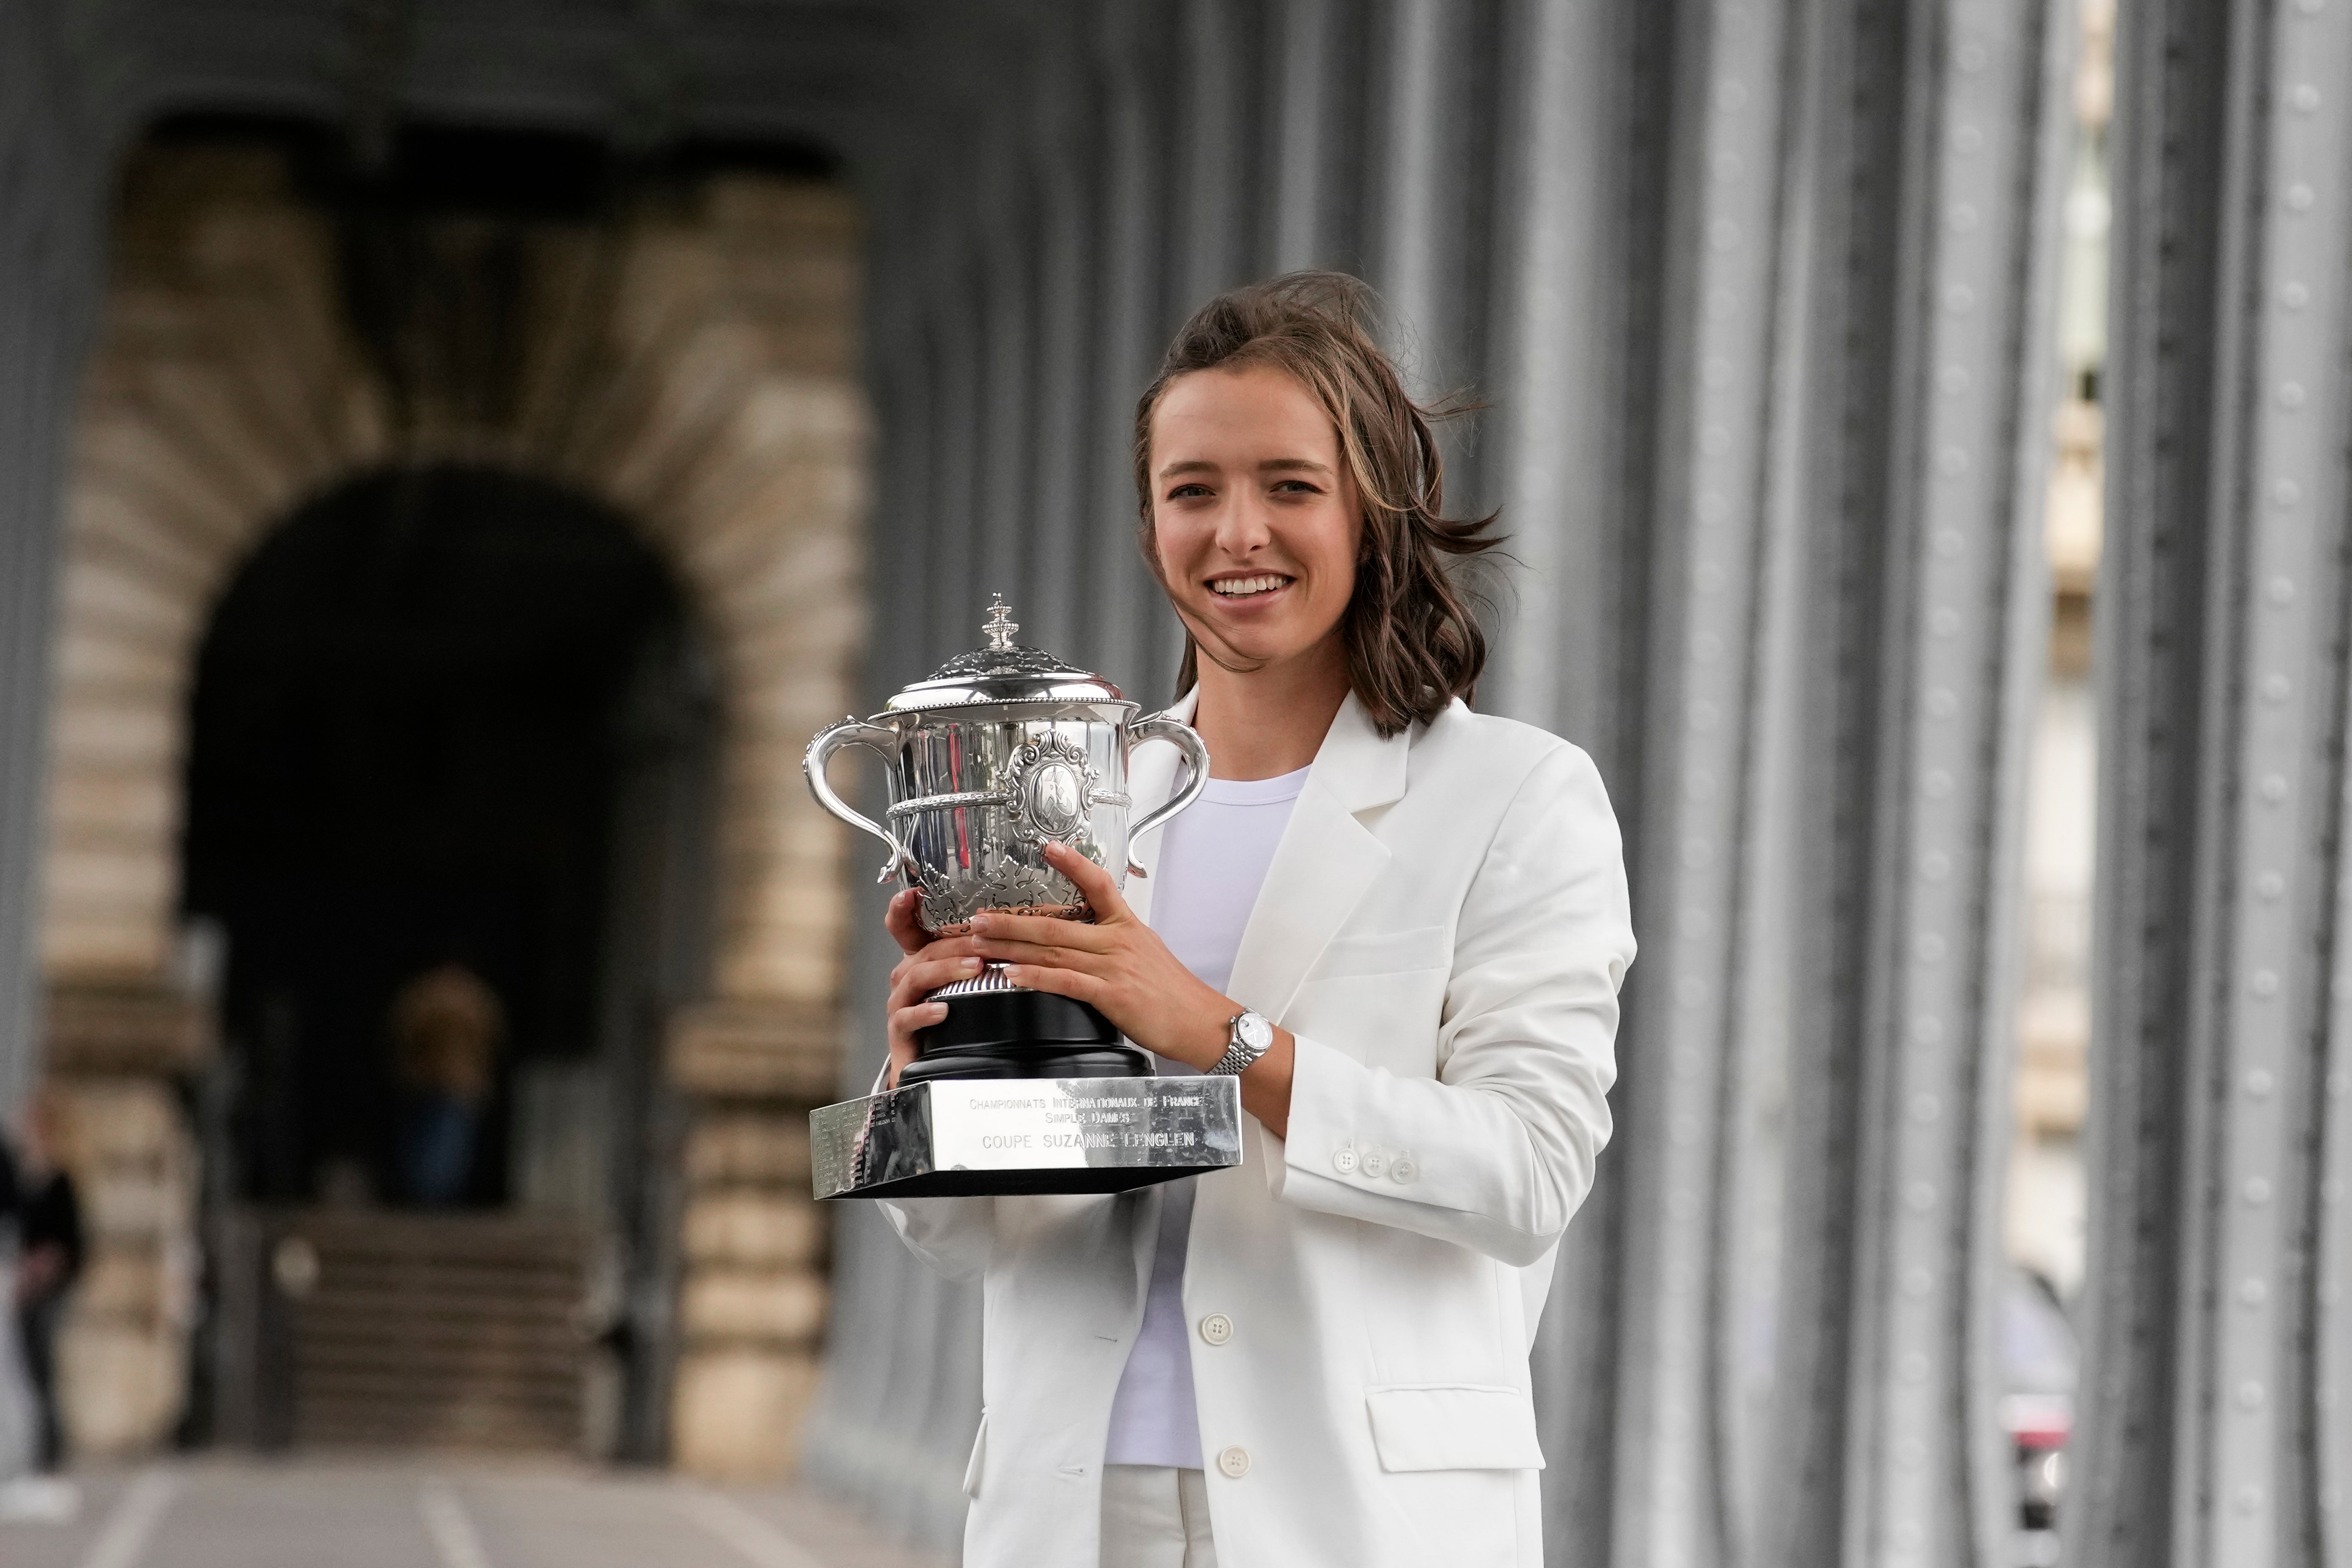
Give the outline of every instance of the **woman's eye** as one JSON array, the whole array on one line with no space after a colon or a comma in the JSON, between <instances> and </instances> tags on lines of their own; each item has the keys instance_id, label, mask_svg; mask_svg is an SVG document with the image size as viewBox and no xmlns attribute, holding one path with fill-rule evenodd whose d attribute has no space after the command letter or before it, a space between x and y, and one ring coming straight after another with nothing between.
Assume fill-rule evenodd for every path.
<instances>
[{"instance_id":1,"label":"woman's eye","mask_svg":"<svg viewBox=\"0 0 2352 1568\"><path fill-rule=\"evenodd\" d=\"M1320 493L1319 489L1310 482L1301 479L1292 479L1278 481L1273 488L1276 493L1286 493L1312 495Z\"/></svg>"},{"instance_id":2,"label":"woman's eye","mask_svg":"<svg viewBox=\"0 0 2352 1568\"><path fill-rule=\"evenodd\" d=\"M1168 499L1172 500L1194 499L1208 496L1211 492L1207 486L1197 483L1191 483L1175 487L1169 493Z\"/></svg>"}]
</instances>

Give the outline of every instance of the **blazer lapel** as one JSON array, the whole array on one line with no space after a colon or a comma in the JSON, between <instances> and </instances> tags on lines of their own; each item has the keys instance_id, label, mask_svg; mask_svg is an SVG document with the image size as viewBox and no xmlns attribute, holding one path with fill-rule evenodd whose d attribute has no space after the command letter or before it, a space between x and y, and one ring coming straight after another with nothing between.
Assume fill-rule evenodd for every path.
<instances>
[{"instance_id":1,"label":"blazer lapel","mask_svg":"<svg viewBox=\"0 0 2352 1568\"><path fill-rule=\"evenodd\" d=\"M1232 995L1270 1019L1281 1019L1307 973L1389 863L1390 852L1359 816L1392 804L1403 795L1410 752L1407 731L1383 740L1351 693L1326 735L1271 863L1243 938L1231 981Z\"/></svg>"}]
</instances>

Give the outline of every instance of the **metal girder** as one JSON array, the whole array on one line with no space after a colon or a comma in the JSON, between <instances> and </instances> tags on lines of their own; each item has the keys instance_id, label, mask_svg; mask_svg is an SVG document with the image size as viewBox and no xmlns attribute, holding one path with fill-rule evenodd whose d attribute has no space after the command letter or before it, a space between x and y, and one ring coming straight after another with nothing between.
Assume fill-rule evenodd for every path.
<instances>
[{"instance_id":1,"label":"metal girder","mask_svg":"<svg viewBox=\"0 0 2352 1568\"><path fill-rule=\"evenodd\" d=\"M2352 1561L2344 1510L2352 1461L2345 1433L2352 1216L2345 1199L2352 958L2346 952L2347 616L2346 442L2352 426L2344 352L2352 330L2352 193L2342 174L2352 153L2352 13L2316 0L2275 5L2165 3L2123 7L2119 19L2105 550L2099 589L2102 691L2098 987L2095 1001L2087 1382L2069 1547L2086 1564L2317 1565Z\"/></svg>"}]
</instances>

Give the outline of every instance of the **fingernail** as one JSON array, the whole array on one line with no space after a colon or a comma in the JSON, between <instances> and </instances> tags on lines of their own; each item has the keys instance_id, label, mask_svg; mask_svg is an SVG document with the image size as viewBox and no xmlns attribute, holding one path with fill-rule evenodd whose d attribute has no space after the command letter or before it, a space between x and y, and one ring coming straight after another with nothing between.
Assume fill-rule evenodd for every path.
<instances>
[{"instance_id":1,"label":"fingernail","mask_svg":"<svg viewBox=\"0 0 2352 1568\"><path fill-rule=\"evenodd\" d=\"M967 958L960 962L960 968L963 973L970 973L978 972L982 966L982 962L977 958Z\"/></svg>"}]
</instances>

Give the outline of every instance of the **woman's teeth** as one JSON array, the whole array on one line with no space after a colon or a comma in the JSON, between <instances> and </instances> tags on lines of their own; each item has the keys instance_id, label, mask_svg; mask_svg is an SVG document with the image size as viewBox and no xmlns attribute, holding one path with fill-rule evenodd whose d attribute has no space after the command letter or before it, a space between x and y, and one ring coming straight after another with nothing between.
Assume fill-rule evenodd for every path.
<instances>
[{"instance_id":1,"label":"woman's teeth","mask_svg":"<svg viewBox=\"0 0 2352 1568\"><path fill-rule=\"evenodd\" d=\"M1272 591L1286 584L1292 579L1279 574L1263 574L1255 576L1213 581L1209 585L1213 592L1223 597L1244 596Z\"/></svg>"}]
</instances>

